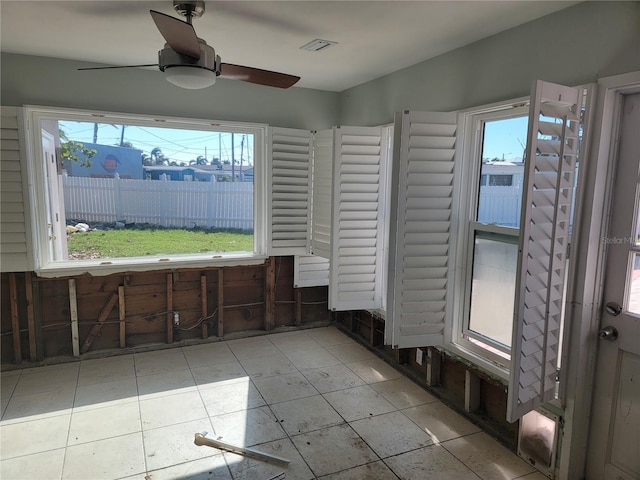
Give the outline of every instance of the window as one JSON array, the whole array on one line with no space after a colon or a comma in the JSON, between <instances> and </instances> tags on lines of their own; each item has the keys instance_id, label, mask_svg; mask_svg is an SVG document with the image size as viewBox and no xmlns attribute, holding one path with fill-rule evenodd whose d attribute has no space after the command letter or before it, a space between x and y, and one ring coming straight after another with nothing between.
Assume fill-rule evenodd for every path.
<instances>
[{"instance_id":1,"label":"window","mask_svg":"<svg viewBox=\"0 0 640 480\"><path fill-rule=\"evenodd\" d=\"M467 165L473 173L469 182L467 241L464 250L466 256L465 301L455 338L458 343L473 351L478 352L505 368L510 356L517 269L519 229L522 203L522 180L524 176L523 146L526 142L528 121L526 107L509 107L498 110L469 116L473 131L478 133L473 149L468 152Z\"/></svg>"},{"instance_id":2,"label":"window","mask_svg":"<svg viewBox=\"0 0 640 480\"><path fill-rule=\"evenodd\" d=\"M31 141L29 158L36 198L34 207L37 271L83 271L111 273L143 265L145 269L216 263L244 263L261 261L266 252L263 148L266 127L236 123L213 123L208 121L33 108L29 110Z\"/></svg>"}]
</instances>

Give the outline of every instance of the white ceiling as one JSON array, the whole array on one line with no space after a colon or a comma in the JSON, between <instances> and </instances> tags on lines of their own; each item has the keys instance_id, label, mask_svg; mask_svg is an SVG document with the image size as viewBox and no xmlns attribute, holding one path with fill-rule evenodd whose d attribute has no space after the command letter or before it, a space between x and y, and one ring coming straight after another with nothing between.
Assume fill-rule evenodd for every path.
<instances>
[{"instance_id":1,"label":"white ceiling","mask_svg":"<svg viewBox=\"0 0 640 480\"><path fill-rule=\"evenodd\" d=\"M293 74L303 78L296 86L333 91L340 91L409 66L577 3L572 1L243 1L207 1L205 16L193 21L197 34L215 48L224 62L250 66ZM0 50L7 52L79 60L99 64L121 65L154 63L164 43L149 14L150 8L175 16L171 1L115 1L0 0L1 37ZM339 42L325 51L311 53L298 48L316 38Z\"/></svg>"}]
</instances>

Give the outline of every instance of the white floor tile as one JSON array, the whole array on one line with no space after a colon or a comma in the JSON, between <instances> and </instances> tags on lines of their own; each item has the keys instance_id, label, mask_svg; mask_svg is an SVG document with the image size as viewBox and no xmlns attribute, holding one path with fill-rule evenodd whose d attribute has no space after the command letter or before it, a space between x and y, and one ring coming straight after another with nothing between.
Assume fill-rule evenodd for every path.
<instances>
[{"instance_id":1,"label":"white floor tile","mask_svg":"<svg viewBox=\"0 0 640 480\"><path fill-rule=\"evenodd\" d=\"M149 472L153 480L232 480L231 474L227 465L225 459L222 455L216 455L214 456L175 465L159 470L154 470Z\"/></svg>"},{"instance_id":2,"label":"white floor tile","mask_svg":"<svg viewBox=\"0 0 640 480\"><path fill-rule=\"evenodd\" d=\"M385 463L403 480L478 480L478 477L470 470L442 447L438 445L433 445L385 459Z\"/></svg>"},{"instance_id":3,"label":"white floor tile","mask_svg":"<svg viewBox=\"0 0 640 480\"><path fill-rule=\"evenodd\" d=\"M281 336L274 335L270 337L271 342L281 351L285 353L290 353L303 350L309 350L322 347L322 346L305 333L301 331L294 334Z\"/></svg>"},{"instance_id":4,"label":"white floor tile","mask_svg":"<svg viewBox=\"0 0 640 480\"><path fill-rule=\"evenodd\" d=\"M351 363L360 361L377 359L376 355L369 351L365 348L354 342L352 343L342 344L326 347L326 349L343 363Z\"/></svg>"},{"instance_id":5,"label":"white floor tile","mask_svg":"<svg viewBox=\"0 0 640 480\"><path fill-rule=\"evenodd\" d=\"M0 373L0 397L4 399L4 398L8 398L12 395L15 388L20 378L21 373L20 369L15 371L5 372Z\"/></svg>"},{"instance_id":6,"label":"white floor tile","mask_svg":"<svg viewBox=\"0 0 640 480\"><path fill-rule=\"evenodd\" d=\"M259 391L247 376L241 381L230 384L224 384L200 390L200 394L209 416L214 416L264 406L265 402Z\"/></svg>"},{"instance_id":7,"label":"white floor tile","mask_svg":"<svg viewBox=\"0 0 640 480\"><path fill-rule=\"evenodd\" d=\"M279 423L273 415L267 406L210 417L215 437L226 443L238 446L245 447L280 439L286 437L286 435Z\"/></svg>"},{"instance_id":8,"label":"white floor tile","mask_svg":"<svg viewBox=\"0 0 640 480\"><path fill-rule=\"evenodd\" d=\"M398 477L381 461L377 461L364 465L326 476L321 477L322 480L397 480Z\"/></svg>"},{"instance_id":9,"label":"white floor tile","mask_svg":"<svg viewBox=\"0 0 640 480\"><path fill-rule=\"evenodd\" d=\"M394 411L395 407L392 405L368 385L323 394L325 398L344 419L349 422Z\"/></svg>"},{"instance_id":10,"label":"white floor tile","mask_svg":"<svg viewBox=\"0 0 640 480\"><path fill-rule=\"evenodd\" d=\"M484 480L509 480L536 471L533 467L501 445L485 433L481 432L442 443L442 446L446 449Z\"/></svg>"},{"instance_id":11,"label":"white floor tile","mask_svg":"<svg viewBox=\"0 0 640 480\"><path fill-rule=\"evenodd\" d=\"M363 385L366 383L352 371L342 364L338 364L310 370L306 370L302 373L316 389L321 393L325 393Z\"/></svg>"},{"instance_id":12,"label":"white floor tile","mask_svg":"<svg viewBox=\"0 0 640 480\"><path fill-rule=\"evenodd\" d=\"M305 332L309 337L313 339L322 346L329 346L348 343L355 343L355 341L334 327L330 326L331 327L323 327L306 330Z\"/></svg>"},{"instance_id":13,"label":"white floor tile","mask_svg":"<svg viewBox=\"0 0 640 480\"><path fill-rule=\"evenodd\" d=\"M132 434L68 447L65 457L62 480L74 480L91 478L91 480L109 480L136 475L144 476L145 464L141 432Z\"/></svg>"},{"instance_id":14,"label":"white floor tile","mask_svg":"<svg viewBox=\"0 0 640 480\"><path fill-rule=\"evenodd\" d=\"M342 362L330 353L324 348L316 348L308 350L290 352L286 353L287 356L296 367L300 370L305 370L340 364Z\"/></svg>"},{"instance_id":15,"label":"white floor tile","mask_svg":"<svg viewBox=\"0 0 640 480\"><path fill-rule=\"evenodd\" d=\"M280 473L284 472L286 476L286 480L310 480L315 478L314 476L290 440L285 438L283 439L261 444L251 448L259 451L286 459L290 461L287 466L271 464L231 453L224 453L231 472L232 470L234 480L263 480L271 478Z\"/></svg>"},{"instance_id":16,"label":"white floor tile","mask_svg":"<svg viewBox=\"0 0 640 480\"><path fill-rule=\"evenodd\" d=\"M141 399L146 399L179 393L183 393L191 391L196 391L196 384L190 369L149 375L139 376L137 378L138 391Z\"/></svg>"},{"instance_id":17,"label":"white floor tile","mask_svg":"<svg viewBox=\"0 0 640 480\"><path fill-rule=\"evenodd\" d=\"M399 378L403 375L400 372L381 359L377 358L376 359L360 361L346 364L346 366L354 372L368 384L372 384Z\"/></svg>"},{"instance_id":18,"label":"white floor tile","mask_svg":"<svg viewBox=\"0 0 640 480\"><path fill-rule=\"evenodd\" d=\"M144 430L176 424L208 417L207 413L199 393L198 391L147 399L141 399L139 403L142 421L142 426Z\"/></svg>"},{"instance_id":19,"label":"white floor tile","mask_svg":"<svg viewBox=\"0 0 640 480\"><path fill-rule=\"evenodd\" d=\"M355 432L347 425L339 425L292 437L292 441L316 476L326 475L369 463L378 460L377 456Z\"/></svg>"},{"instance_id":20,"label":"white floor tile","mask_svg":"<svg viewBox=\"0 0 640 480\"><path fill-rule=\"evenodd\" d=\"M143 437L147 469L150 471L205 458L222 456L220 451L206 446L199 446L194 444L195 433L206 431L211 432L212 428L209 418L197 420L145 431ZM217 463L215 459L211 463Z\"/></svg>"},{"instance_id":21,"label":"white floor tile","mask_svg":"<svg viewBox=\"0 0 640 480\"><path fill-rule=\"evenodd\" d=\"M58 365L54 367L46 367L38 368L36 372L21 375L12 395L27 395L31 394L49 392L63 388L75 388L77 384L79 365L78 363L70 364Z\"/></svg>"},{"instance_id":22,"label":"white floor tile","mask_svg":"<svg viewBox=\"0 0 640 480\"><path fill-rule=\"evenodd\" d=\"M371 387L383 396L387 400L399 409L404 409L438 401L438 399L427 392L422 388L406 377L398 378L398 379L372 384Z\"/></svg>"},{"instance_id":23,"label":"white floor tile","mask_svg":"<svg viewBox=\"0 0 640 480\"><path fill-rule=\"evenodd\" d=\"M98 359L86 360L81 361L78 382L78 386L84 386L115 381L135 377L134 362L134 355L124 355Z\"/></svg>"},{"instance_id":24,"label":"white floor tile","mask_svg":"<svg viewBox=\"0 0 640 480\"><path fill-rule=\"evenodd\" d=\"M115 405L102 408L82 411L73 413L71 419L69 434L68 445L75 445L133 433L141 431L140 411L137 403L127 403L120 405Z\"/></svg>"},{"instance_id":25,"label":"white floor tile","mask_svg":"<svg viewBox=\"0 0 640 480\"><path fill-rule=\"evenodd\" d=\"M445 405L440 402L434 402L424 405L402 410L403 413L427 433L429 434L436 443L441 442L480 431L479 428Z\"/></svg>"},{"instance_id":26,"label":"white floor tile","mask_svg":"<svg viewBox=\"0 0 640 480\"><path fill-rule=\"evenodd\" d=\"M245 381L249 376L238 361L229 363L212 365L194 368L190 369L198 388L206 388L239 381Z\"/></svg>"},{"instance_id":27,"label":"white floor tile","mask_svg":"<svg viewBox=\"0 0 640 480\"><path fill-rule=\"evenodd\" d=\"M37 420L18 423L2 426L0 441L3 460L20 456L52 450L64 447L67 443L67 439L71 414L66 414Z\"/></svg>"},{"instance_id":28,"label":"white floor tile","mask_svg":"<svg viewBox=\"0 0 640 480\"><path fill-rule=\"evenodd\" d=\"M49 480L60 480L62 473L63 464L65 453L65 448L55 449L39 453L0 461L0 477L4 480L22 480L26 479Z\"/></svg>"},{"instance_id":29,"label":"white floor tile","mask_svg":"<svg viewBox=\"0 0 640 480\"><path fill-rule=\"evenodd\" d=\"M242 360L252 358L262 357L276 354L280 352L271 341L264 337L257 337L247 341L239 341L233 340L228 342L228 346L237 358Z\"/></svg>"},{"instance_id":30,"label":"white floor tile","mask_svg":"<svg viewBox=\"0 0 640 480\"><path fill-rule=\"evenodd\" d=\"M138 401L138 393L136 379L137 378L133 377L120 380L77 387L74 403L74 411L87 410L95 408L102 408L108 406Z\"/></svg>"},{"instance_id":31,"label":"white floor tile","mask_svg":"<svg viewBox=\"0 0 640 480\"><path fill-rule=\"evenodd\" d=\"M268 404L271 404L314 395L318 394L317 390L309 383L301 373L294 373L255 380L254 383Z\"/></svg>"},{"instance_id":32,"label":"white floor tile","mask_svg":"<svg viewBox=\"0 0 640 480\"><path fill-rule=\"evenodd\" d=\"M344 423L343 419L320 394L315 396L302 398L276 404L272 405L271 407L281 425L289 435L294 435L320 429L327 427Z\"/></svg>"},{"instance_id":33,"label":"white floor tile","mask_svg":"<svg viewBox=\"0 0 640 480\"><path fill-rule=\"evenodd\" d=\"M379 457L384 458L427 446L433 443L432 438L399 411L367 418L350 423L351 426L375 452Z\"/></svg>"},{"instance_id":34,"label":"white floor tile","mask_svg":"<svg viewBox=\"0 0 640 480\"><path fill-rule=\"evenodd\" d=\"M183 347L182 350L190 368L194 368L203 366L234 362L236 358L225 342L218 342L216 343L209 343L201 345L195 345L187 347Z\"/></svg>"},{"instance_id":35,"label":"white floor tile","mask_svg":"<svg viewBox=\"0 0 640 480\"><path fill-rule=\"evenodd\" d=\"M253 379L264 378L296 372L298 370L283 353L277 353L277 354L261 357L241 360L241 363L245 370Z\"/></svg>"},{"instance_id":36,"label":"white floor tile","mask_svg":"<svg viewBox=\"0 0 640 480\"><path fill-rule=\"evenodd\" d=\"M164 350L147 352L134 355L136 376L173 372L190 368L181 349L176 348Z\"/></svg>"},{"instance_id":37,"label":"white floor tile","mask_svg":"<svg viewBox=\"0 0 640 480\"><path fill-rule=\"evenodd\" d=\"M39 419L43 418L71 413L75 394L75 388L71 387L67 387L50 391L51 392L32 394L30 395L12 396L2 418L2 425Z\"/></svg>"}]
</instances>

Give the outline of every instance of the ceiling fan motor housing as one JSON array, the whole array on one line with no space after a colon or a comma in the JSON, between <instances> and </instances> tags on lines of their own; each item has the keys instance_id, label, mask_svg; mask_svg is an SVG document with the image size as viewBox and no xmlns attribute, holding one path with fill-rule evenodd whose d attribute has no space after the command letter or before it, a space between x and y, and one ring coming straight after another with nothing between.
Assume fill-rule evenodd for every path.
<instances>
[{"instance_id":1,"label":"ceiling fan motor housing","mask_svg":"<svg viewBox=\"0 0 640 480\"><path fill-rule=\"evenodd\" d=\"M217 77L221 72L221 61L220 56L217 56L214 49L203 41L199 39L201 55L199 59L177 53L166 44L164 48L158 52L159 60L158 62L160 71L165 71L165 69L177 66L184 67L202 68L214 72Z\"/></svg>"}]
</instances>

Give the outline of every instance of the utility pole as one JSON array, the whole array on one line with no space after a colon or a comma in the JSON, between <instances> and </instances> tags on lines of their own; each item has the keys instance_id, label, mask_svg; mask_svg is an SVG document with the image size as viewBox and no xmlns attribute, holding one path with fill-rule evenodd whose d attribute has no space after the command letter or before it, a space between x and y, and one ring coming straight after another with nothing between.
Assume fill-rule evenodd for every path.
<instances>
[{"instance_id":1,"label":"utility pole","mask_svg":"<svg viewBox=\"0 0 640 480\"><path fill-rule=\"evenodd\" d=\"M232 176L232 180L230 181L234 182L235 180L235 159L234 138L234 134L232 131L231 136L231 156Z\"/></svg>"},{"instance_id":2,"label":"utility pole","mask_svg":"<svg viewBox=\"0 0 640 480\"><path fill-rule=\"evenodd\" d=\"M242 167L243 169L243 156L244 144L246 137L247 136L243 134L241 142L240 161L240 177L241 181L244 181Z\"/></svg>"}]
</instances>

